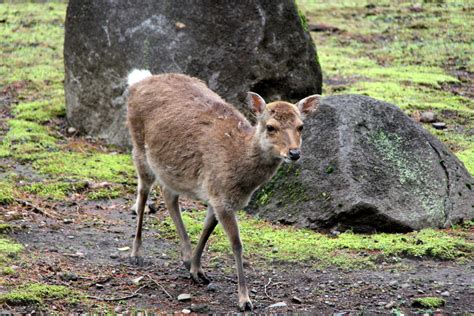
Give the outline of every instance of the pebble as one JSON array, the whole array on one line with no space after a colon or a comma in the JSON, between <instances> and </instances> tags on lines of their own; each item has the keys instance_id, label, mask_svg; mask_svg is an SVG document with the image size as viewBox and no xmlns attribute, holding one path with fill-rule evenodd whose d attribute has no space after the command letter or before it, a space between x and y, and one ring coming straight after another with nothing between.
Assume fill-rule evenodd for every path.
<instances>
[{"instance_id":1,"label":"pebble","mask_svg":"<svg viewBox=\"0 0 474 316\"><path fill-rule=\"evenodd\" d=\"M209 283L207 286L207 291L210 292L215 292L217 290L217 286L213 283Z\"/></svg>"},{"instance_id":2,"label":"pebble","mask_svg":"<svg viewBox=\"0 0 474 316\"><path fill-rule=\"evenodd\" d=\"M445 129L447 127L446 124L447 123L441 122L434 122L436 123L432 123L433 128L440 130Z\"/></svg>"},{"instance_id":3,"label":"pebble","mask_svg":"<svg viewBox=\"0 0 474 316\"><path fill-rule=\"evenodd\" d=\"M270 308L276 308L287 307L287 304L284 302L280 302L273 304L267 307Z\"/></svg>"},{"instance_id":4,"label":"pebble","mask_svg":"<svg viewBox=\"0 0 474 316\"><path fill-rule=\"evenodd\" d=\"M418 289L417 292L420 294L424 294L424 291L422 289Z\"/></svg>"},{"instance_id":5,"label":"pebble","mask_svg":"<svg viewBox=\"0 0 474 316\"><path fill-rule=\"evenodd\" d=\"M183 294L180 294L177 298L178 301L182 302L186 301L190 301L191 299L191 295L186 293L181 293Z\"/></svg>"},{"instance_id":6,"label":"pebble","mask_svg":"<svg viewBox=\"0 0 474 316\"><path fill-rule=\"evenodd\" d=\"M104 285L99 283L97 283L96 282L95 287L99 289L103 289L104 287Z\"/></svg>"},{"instance_id":7,"label":"pebble","mask_svg":"<svg viewBox=\"0 0 474 316\"><path fill-rule=\"evenodd\" d=\"M324 303L330 306L334 306L335 304L333 302L329 301L324 301Z\"/></svg>"},{"instance_id":8,"label":"pebble","mask_svg":"<svg viewBox=\"0 0 474 316\"><path fill-rule=\"evenodd\" d=\"M66 224L74 223L73 222L73 220L71 219L65 218L67 219L63 219L63 223Z\"/></svg>"},{"instance_id":9,"label":"pebble","mask_svg":"<svg viewBox=\"0 0 474 316\"><path fill-rule=\"evenodd\" d=\"M191 312L191 310L189 309L183 309L181 312L184 314L190 314Z\"/></svg>"},{"instance_id":10,"label":"pebble","mask_svg":"<svg viewBox=\"0 0 474 316\"><path fill-rule=\"evenodd\" d=\"M389 282L389 285L393 287L395 287L398 283L398 281L397 280L393 280Z\"/></svg>"},{"instance_id":11,"label":"pebble","mask_svg":"<svg viewBox=\"0 0 474 316\"><path fill-rule=\"evenodd\" d=\"M67 130L68 133L71 134L75 133L76 132L76 128L72 127L69 127Z\"/></svg>"},{"instance_id":12,"label":"pebble","mask_svg":"<svg viewBox=\"0 0 474 316\"><path fill-rule=\"evenodd\" d=\"M381 301L376 304L379 306L384 306L388 304L387 302Z\"/></svg>"},{"instance_id":13,"label":"pebble","mask_svg":"<svg viewBox=\"0 0 474 316\"><path fill-rule=\"evenodd\" d=\"M450 292L448 291L443 291L441 294L441 296L445 297L449 297L450 296Z\"/></svg>"},{"instance_id":14,"label":"pebble","mask_svg":"<svg viewBox=\"0 0 474 316\"><path fill-rule=\"evenodd\" d=\"M384 306L386 309L390 309L395 306L396 302L394 301L392 301L390 302Z\"/></svg>"},{"instance_id":15,"label":"pebble","mask_svg":"<svg viewBox=\"0 0 474 316\"><path fill-rule=\"evenodd\" d=\"M208 305L204 304L192 304L190 308L191 311L200 314L207 314L209 311L210 310Z\"/></svg>"},{"instance_id":16,"label":"pebble","mask_svg":"<svg viewBox=\"0 0 474 316\"><path fill-rule=\"evenodd\" d=\"M138 285L140 282L144 277L145 276L142 276L135 278L131 280L134 284Z\"/></svg>"},{"instance_id":17,"label":"pebble","mask_svg":"<svg viewBox=\"0 0 474 316\"><path fill-rule=\"evenodd\" d=\"M404 289L411 287L409 286L411 285L407 283L403 283L402 285L401 283L401 288Z\"/></svg>"},{"instance_id":18,"label":"pebble","mask_svg":"<svg viewBox=\"0 0 474 316\"><path fill-rule=\"evenodd\" d=\"M292 302L296 304L302 304L302 300L298 297L297 296L293 296L292 298Z\"/></svg>"},{"instance_id":19,"label":"pebble","mask_svg":"<svg viewBox=\"0 0 474 316\"><path fill-rule=\"evenodd\" d=\"M112 259L116 259L119 258L119 253L118 252L114 252L110 254L110 258Z\"/></svg>"},{"instance_id":20,"label":"pebble","mask_svg":"<svg viewBox=\"0 0 474 316\"><path fill-rule=\"evenodd\" d=\"M422 112L420 116L420 122L427 123L431 123L435 122L437 118L435 113L431 111L424 111L426 112Z\"/></svg>"}]
</instances>

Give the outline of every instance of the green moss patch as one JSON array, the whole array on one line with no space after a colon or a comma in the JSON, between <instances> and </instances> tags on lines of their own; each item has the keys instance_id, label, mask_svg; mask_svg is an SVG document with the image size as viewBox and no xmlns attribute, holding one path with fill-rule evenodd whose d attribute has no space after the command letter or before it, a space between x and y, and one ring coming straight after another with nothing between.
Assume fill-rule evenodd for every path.
<instances>
[{"instance_id":1,"label":"green moss patch","mask_svg":"<svg viewBox=\"0 0 474 316\"><path fill-rule=\"evenodd\" d=\"M61 200L65 198L68 194L72 192L76 192L82 190L86 188L87 184L86 182L53 182L49 183L45 182L35 183L22 187L22 190L26 192L31 193L43 198L47 198L55 200Z\"/></svg>"},{"instance_id":2,"label":"green moss patch","mask_svg":"<svg viewBox=\"0 0 474 316\"><path fill-rule=\"evenodd\" d=\"M421 308L434 309L444 306L446 302L444 299L437 297L423 297L421 298L417 298L413 300L412 305L412 306Z\"/></svg>"},{"instance_id":3,"label":"green moss patch","mask_svg":"<svg viewBox=\"0 0 474 316\"><path fill-rule=\"evenodd\" d=\"M23 250L23 246L8 239L0 235L0 266L2 265L10 259L15 257L17 254Z\"/></svg>"},{"instance_id":4,"label":"green moss patch","mask_svg":"<svg viewBox=\"0 0 474 316\"><path fill-rule=\"evenodd\" d=\"M62 116L65 114L65 107L62 101L56 100L50 101L38 101L23 103L21 103L14 107L11 114L14 114L16 119L31 121L39 123L43 123L48 121L55 117Z\"/></svg>"},{"instance_id":5,"label":"green moss patch","mask_svg":"<svg viewBox=\"0 0 474 316\"><path fill-rule=\"evenodd\" d=\"M48 155L45 159L39 159L33 163L33 167L42 173L59 176L67 176L92 179L122 183L128 183L134 176L134 167L130 155L120 154L115 155L104 153L90 153L59 152Z\"/></svg>"},{"instance_id":6,"label":"green moss patch","mask_svg":"<svg viewBox=\"0 0 474 316\"><path fill-rule=\"evenodd\" d=\"M375 267L375 263L381 258L400 257L435 258L443 260L453 260L463 258L471 258L474 245L463 238L452 236L442 231L427 229L418 232L407 234L382 234L368 235L346 232L334 237L308 230L270 224L264 221L252 218L240 212L240 226L241 236L246 253L264 260L305 261L311 262L318 266L334 265L343 267L360 268ZM183 212L183 219L192 240L196 242L202 230L202 225L205 215L203 211ZM222 229L218 226L210 239L209 248L210 253L231 253L229 243ZM164 238L178 239L171 219L166 218L163 222L157 223L156 227Z\"/></svg>"},{"instance_id":7,"label":"green moss patch","mask_svg":"<svg viewBox=\"0 0 474 316\"><path fill-rule=\"evenodd\" d=\"M50 285L35 283L30 283L32 284L25 285L15 289L8 293L0 295L0 303L11 305L39 305L44 303L47 301L59 300L79 296L76 292L64 286L54 285Z\"/></svg>"},{"instance_id":8,"label":"green moss patch","mask_svg":"<svg viewBox=\"0 0 474 316\"><path fill-rule=\"evenodd\" d=\"M4 204L3 205L12 203L14 200L14 194L12 184L8 182L2 181L0 181L0 204Z\"/></svg>"}]
</instances>

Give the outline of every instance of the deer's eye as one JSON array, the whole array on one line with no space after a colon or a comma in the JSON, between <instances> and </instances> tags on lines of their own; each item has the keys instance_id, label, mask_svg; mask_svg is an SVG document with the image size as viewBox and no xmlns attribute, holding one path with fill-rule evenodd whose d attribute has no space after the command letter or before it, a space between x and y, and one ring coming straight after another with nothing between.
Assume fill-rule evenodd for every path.
<instances>
[{"instance_id":1,"label":"deer's eye","mask_svg":"<svg viewBox=\"0 0 474 316\"><path fill-rule=\"evenodd\" d=\"M303 125L301 125L297 127L297 131L300 132L302 132L303 128Z\"/></svg>"},{"instance_id":2,"label":"deer's eye","mask_svg":"<svg viewBox=\"0 0 474 316\"><path fill-rule=\"evenodd\" d=\"M271 125L268 125L266 126L267 132L272 133L276 131L276 128L275 127Z\"/></svg>"}]
</instances>

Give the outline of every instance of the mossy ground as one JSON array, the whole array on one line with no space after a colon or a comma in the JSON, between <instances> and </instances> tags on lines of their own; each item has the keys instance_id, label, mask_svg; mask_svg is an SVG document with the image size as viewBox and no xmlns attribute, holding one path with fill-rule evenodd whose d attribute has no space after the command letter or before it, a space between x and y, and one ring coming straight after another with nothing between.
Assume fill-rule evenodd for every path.
<instances>
[{"instance_id":1,"label":"mossy ground","mask_svg":"<svg viewBox=\"0 0 474 316\"><path fill-rule=\"evenodd\" d=\"M7 304L12 306L23 305L43 305L52 300L59 300L66 299L72 302L79 299L80 295L74 291L64 286L58 285L50 285L35 283L31 283L19 287L6 294L0 294L0 304Z\"/></svg>"},{"instance_id":2,"label":"mossy ground","mask_svg":"<svg viewBox=\"0 0 474 316\"><path fill-rule=\"evenodd\" d=\"M240 213L240 227L242 240L247 253L264 260L307 261L323 268L332 265L349 268L375 267L380 260L397 261L401 257L432 258L443 260L461 260L472 259L474 245L460 236L453 236L444 231L428 229L408 234L390 234L382 233L370 235L356 234L349 232L342 233L334 237L305 229L298 229L286 226L278 226ZM183 212L183 220L193 242L197 242L205 215L205 211ZM209 250L211 254L222 253L232 254L226 235L219 225L209 240ZM163 238L171 238L177 240L175 228L171 220L167 217L162 221L156 221L155 227Z\"/></svg>"},{"instance_id":3,"label":"mossy ground","mask_svg":"<svg viewBox=\"0 0 474 316\"><path fill-rule=\"evenodd\" d=\"M363 94L398 105L409 115L417 111L432 110L438 114L439 120L446 122L449 128L445 131L435 132L458 156L470 172L474 174L474 135L474 95L472 89L474 82L474 58L472 52L474 48L472 32L467 31L474 28L474 20L470 18L473 8L472 3L455 1L426 1L420 4L409 2L380 1L376 2L342 0L327 2L320 2L308 0L297 0L299 7L309 20L309 24L320 23L339 28L338 32L313 32L313 37L317 45L319 58L326 83L323 88L326 94L349 93Z\"/></svg>"}]
</instances>

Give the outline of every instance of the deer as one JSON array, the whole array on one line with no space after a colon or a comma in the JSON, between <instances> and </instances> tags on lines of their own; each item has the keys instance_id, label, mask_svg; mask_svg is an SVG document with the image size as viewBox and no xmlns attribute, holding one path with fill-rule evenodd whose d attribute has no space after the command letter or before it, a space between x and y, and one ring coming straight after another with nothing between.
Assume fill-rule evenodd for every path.
<instances>
[{"instance_id":1,"label":"deer","mask_svg":"<svg viewBox=\"0 0 474 316\"><path fill-rule=\"evenodd\" d=\"M238 283L238 306L241 311L253 310L246 283L243 266L243 247L240 236L236 213L247 205L253 193L273 176L281 163L296 161L301 157L303 119L315 111L320 104L320 95L309 95L295 104L284 101L275 101L267 104L259 94L248 91L247 102L256 117L256 123L252 124L241 112L207 87L203 81L183 74L171 73L152 75L150 71L134 69L128 76L128 88L127 123L133 147L132 155L138 178L137 196L134 208L137 215L137 224L130 260L135 265L143 265L142 229L145 205L152 187L156 184L160 187L162 197L179 236L182 261L190 273L190 277L197 283L211 282L202 268L201 261L204 248L215 227L220 224L229 240L235 260ZM180 196L206 202L208 206L202 232L193 252L181 215L178 200Z\"/></svg>"}]
</instances>

